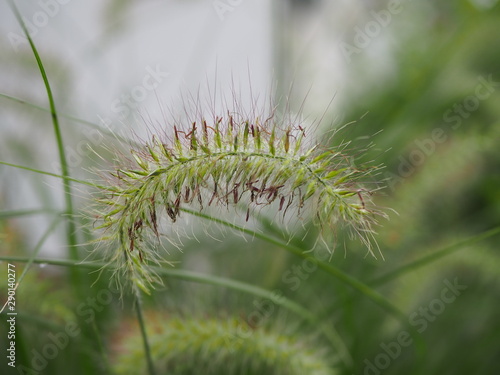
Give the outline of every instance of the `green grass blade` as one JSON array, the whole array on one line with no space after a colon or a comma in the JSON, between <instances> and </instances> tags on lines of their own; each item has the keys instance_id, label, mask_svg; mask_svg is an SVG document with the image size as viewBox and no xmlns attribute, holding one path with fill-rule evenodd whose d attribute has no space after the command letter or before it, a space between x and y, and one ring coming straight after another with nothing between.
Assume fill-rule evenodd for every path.
<instances>
[{"instance_id":1,"label":"green grass blade","mask_svg":"<svg viewBox=\"0 0 500 375\"><path fill-rule=\"evenodd\" d=\"M86 120L70 115L58 112L58 116L66 119L86 125L92 128L97 130L103 134L117 139L127 144L135 145L139 145L139 143L131 139L126 138L107 129L105 129L101 126L97 124L90 121ZM50 113L51 110L41 106L32 103L19 98L14 97L8 94L0 93L0 98L4 98L36 109L46 112Z\"/></svg>"},{"instance_id":2,"label":"green grass blade","mask_svg":"<svg viewBox=\"0 0 500 375\"><path fill-rule=\"evenodd\" d=\"M11 0L9 4L15 15L28 41L35 58L43 80L49 103L51 116L58 150L61 167L62 176L69 177L69 171L65 153L63 141L54 99L51 88L43 63L36 47L27 29L23 19L14 2ZM73 220L67 220L67 229L68 253L71 259L78 260L76 230ZM73 202L71 185L69 180L65 179L63 183L64 190L65 208L66 214L73 215ZM79 279L78 272L72 272L70 275L75 286L79 286Z\"/></svg>"},{"instance_id":3,"label":"green grass blade","mask_svg":"<svg viewBox=\"0 0 500 375\"><path fill-rule=\"evenodd\" d=\"M39 208L41 209L32 209L18 210L0 211L0 220L3 220L25 216L29 216L43 214L49 214L53 215L61 213L60 211L43 208Z\"/></svg>"},{"instance_id":4,"label":"green grass blade","mask_svg":"<svg viewBox=\"0 0 500 375\"><path fill-rule=\"evenodd\" d=\"M409 263L372 280L370 284L373 285L379 285L384 284L406 274L431 263L464 248L465 247L476 243L499 234L500 234L500 227L494 228L479 234L462 240L448 246L440 250Z\"/></svg>"},{"instance_id":5,"label":"green grass blade","mask_svg":"<svg viewBox=\"0 0 500 375\"><path fill-rule=\"evenodd\" d=\"M89 186L107 190L108 188L104 186L96 184L86 181L70 177L41 170L16 164L0 161L0 165L4 165L32 172L57 178L78 183Z\"/></svg>"},{"instance_id":6,"label":"green grass blade","mask_svg":"<svg viewBox=\"0 0 500 375\"><path fill-rule=\"evenodd\" d=\"M19 285L36 258L43 245L49 236L54 230L62 219L60 215L59 217L56 217L40 239L36 245L31 256L26 264L24 269L17 281Z\"/></svg>"},{"instance_id":7,"label":"green grass blade","mask_svg":"<svg viewBox=\"0 0 500 375\"><path fill-rule=\"evenodd\" d=\"M21 104L26 105L32 108L46 112L51 113L51 109L46 108L27 101L26 100L9 95L8 94L0 93L0 98L4 98ZM88 125L96 129L101 130L100 126L96 124L86 120L80 119L71 115L63 114L59 112L57 116L64 118L77 122Z\"/></svg>"}]
</instances>

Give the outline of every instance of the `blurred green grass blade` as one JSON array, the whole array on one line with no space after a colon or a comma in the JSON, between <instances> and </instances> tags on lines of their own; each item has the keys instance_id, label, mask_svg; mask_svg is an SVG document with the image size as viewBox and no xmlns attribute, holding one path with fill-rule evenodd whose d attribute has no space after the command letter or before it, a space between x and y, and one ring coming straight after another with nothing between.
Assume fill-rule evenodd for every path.
<instances>
[{"instance_id":1,"label":"blurred green grass blade","mask_svg":"<svg viewBox=\"0 0 500 375\"><path fill-rule=\"evenodd\" d=\"M36 258L43 245L49 236L55 229L63 217L61 216L55 218L37 243L35 247L31 256L30 257L17 281L19 285Z\"/></svg>"},{"instance_id":2,"label":"blurred green grass blade","mask_svg":"<svg viewBox=\"0 0 500 375\"><path fill-rule=\"evenodd\" d=\"M35 258L32 263L39 264L44 264L57 266L70 267L77 267L85 269L90 269L94 270L99 268L106 267L106 263L90 262L79 262L72 260L67 260L44 258ZM21 256L12 256L0 255L0 261L14 262L25 263L29 261L29 258Z\"/></svg>"},{"instance_id":3,"label":"blurred green grass blade","mask_svg":"<svg viewBox=\"0 0 500 375\"><path fill-rule=\"evenodd\" d=\"M42 214L51 214L53 215L61 213L60 211L45 208L42 208L38 209L34 209L16 210L4 211L0 211L0 220L2 220L20 217L25 216L30 216Z\"/></svg>"},{"instance_id":4,"label":"blurred green grass blade","mask_svg":"<svg viewBox=\"0 0 500 375\"><path fill-rule=\"evenodd\" d=\"M49 103L50 111L57 148L63 179L62 183L63 187L64 211L66 218L65 222L66 226L66 237L67 253L69 258L76 261L79 259L77 229L73 219L74 211L73 197L71 183L69 176L69 169L65 153L64 144L54 99L48 77L46 73L44 65L36 47L29 33L22 17L13 0L9 0L8 3L21 27L30 46L40 72L45 88ZM85 300L87 294L83 276L78 268L71 268L68 270L70 284L73 289L76 296L81 300ZM92 360L89 353L83 352L79 367L81 371L91 371L95 364ZM83 335L90 338L91 334L86 327L83 330Z\"/></svg>"},{"instance_id":5,"label":"blurred green grass blade","mask_svg":"<svg viewBox=\"0 0 500 375\"><path fill-rule=\"evenodd\" d=\"M108 188L105 186L100 185L96 184L86 181L78 179L73 178L71 177L48 172L33 168L15 164L2 161L0 161L0 165L4 165L20 169L26 170L32 172L49 176L59 178L65 180L74 182L82 184L89 186L107 190Z\"/></svg>"},{"instance_id":6,"label":"blurred green grass blade","mask_svg":"<svg viewBox=\"0 0 500 375\"><path fill-rule=\"evenodd\" d=\"M51 109L46 108L27 101L23 99L17 98L8 94L0 93L0 97L28 106L32 108L40 110L46 112L51 113ZM58 116L77 122L88 125L99 130L101 130L100 126L96 124L86 120L80 119L76 117L58 112Z\"/></svg>"},{"instance_id":7,"label":"blurred green grass blade","mask_svg":"<svg viewBox=\"0 0 500 375\"><path fill-rule=\"evenodd\" d=\"M500 227L497 227L482 233L457 242L433 253L416 260L408 264L402 266L381 276L376 278L370 282L370 285L380 285L386 283L404 275L405 274L432 263L465 247L476 243L499 234L500 234Z\"/></svg>"},{"instance_id":8,"label":"blurred green grass blade","mask_svg":"<svg viewBox=\"0 0 500 375\"><path fill-rule=\"evenodd\" d=\"M43 63L36 47L27 29L23 19L13 0L9 0L9 4L27 39L37 63L41 75L44 83L49 103L54 132L56 140L61 168L62 176L69 177L69 171L65 153L63 140L51 87ZM71 259L78 260L76 229L73 221L68 219L66 232L68 244L68 254ZM69 180L64 179L63 183L65 207L66 213L71 216L73 213L73 201L71 185ZM78 272L72 271L70 275L75 288L79 288L79 277Z\"/></svg>"},{"instance_id":9,"label":"blurred green grass blade","mask_svg":"<svg viewBox=\"0 0 500 375\"><path fill-rule=\"evenodd\" d=\"M58 112L58 116L76 122L87 125L92 128L97 130L103 134L117 139L127 144L135 145L139 145L139 143L131 139L126 138L115 133L110 130L106 129L99 125L90 121L86 120L70 115ZM0 97L40 110L46 112L51 112L51 110L19 98L14 97L8 94L0 93Z\"/></svg>"}]
</instances>

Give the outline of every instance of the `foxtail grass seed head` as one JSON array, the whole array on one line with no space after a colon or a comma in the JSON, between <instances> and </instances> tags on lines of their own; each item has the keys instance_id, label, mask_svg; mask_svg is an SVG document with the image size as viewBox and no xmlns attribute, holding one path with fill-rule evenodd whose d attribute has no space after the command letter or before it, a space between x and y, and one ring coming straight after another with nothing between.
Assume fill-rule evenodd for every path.
<instances>
[{"instance_id":1,"label":"foxtail grass seed head","mask_svg":"<svg viewBox=\"0 0 500 375\"><path fill-rule=\"evenodd\" d=\"M157 317L149 317L149 325L153 327L148 333L151 346L152 359L158 373L179 374L204 374L208 375L239 374L316 375L334 375L338 373L332 366L332 355L309 338L277 332L276 328L252 327L246 322L233 318L194 318L189 316L177 317ZM146 365L140 334L133 331L127 335L121 337L120 350L115 360L114 370L117 375L145 374Z\"/></svg>"},{"instance_id":2,"label":"foxtail grass seed head","mask_svg":"<svg viewBox=\"0 0 500 375\"><path fill-rule=\"evenodd\" d=\"M111 261L119 272L145 292L161 281L150 267L165 263L157 245L167 219L173 226L184 208L203 210L211 206L227 207L237 205L246 207L245 219L248 220L254 210L266 206L274 206L283 218L289 210L311 213L311 220L320 227L325 244L334 240L328 236L340 227L347 227L364 242L372 256L372 227L377 216L385 215L370 203L371 192L361 183L379 167L359 169L352 165L346 142L336 147L310 142L303 124L278 119L273 111L265 116L242 116L229 111L223 116L213 116L211 120L201 116L186 123L166 124L172 130L172 135L155 134L142 146L130 148L130 157L123 157L116 168L108 177L109 186L98 201L100 226L103 231L100 241L112 243Z\"/></svg>"}]
</instances>

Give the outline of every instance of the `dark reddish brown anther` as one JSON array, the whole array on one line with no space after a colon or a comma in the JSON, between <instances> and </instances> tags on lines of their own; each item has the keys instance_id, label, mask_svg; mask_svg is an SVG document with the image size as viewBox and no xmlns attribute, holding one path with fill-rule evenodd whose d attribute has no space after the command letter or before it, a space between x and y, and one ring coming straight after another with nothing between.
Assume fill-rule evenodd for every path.
<instances>
[{"instance_id":1,"label":"dark reddish brown anther","mask_svg":"<svg viewBox=\"0 0 500 375\"><path fill-rule=\"evenodd\" d=\"M287 152L288 154L290 144L289 135L290 137L290 132L291 131L287 130L285 138L284 146L286 154Z\"/></svg>"},{"instance_id":2,"label":"dark reddish brown anther","mask_svg":"<svg viewBox=\"0 0 500 375\"><path fill-rule=\"evenodd\" d=\"M153 197L152 201L152 205L150 213L150 217L152 225L153 230L156 236L159 237L159 235L157 223L157 217L155 203Z\"/></svg>"},{"instance_id":3,"label":"dark reddish brown anther","mask_svg":"<svg viewBox=\"0 0 500 375\"><path fill-rule=\"evenodd\" d=\"M210 206L215 198L216 198L218 194L217 193L218 185L216 181L214 183L214 191L208 204L208 206Z\"/></svg>"},{"instance_id":4,"label":"dark reddish brown anther","mask_svg":"<svg viewBox=\"0 0 500 375\"><path fill-rule=\"evenodd\" d=\"M358 189L357 194L361 202L363 209L365 209L365 203L361 194L361 191L359 190Z\"/></svg>"},{"instance_id":5,"label":"dark reddish brown anther","mask_svg":"<svg viewBox=\"0 0 500 375\"><path fill-rule=\"evenodd\" d=\"M193 122L192 125L191 131L189 133L185 134L185 139L190 140L188 139L192 139L195 135L196 131L196 122Z\"/></svg>"},{"instance_id":6,"label":"dark reddish brown anther","mask_svg":"<svg viewBox=\"0 0 500 375\"><path fill-rule=\"evenodd\" d=\"M140 230L142 227L143 223L142 219L138 219L134 224L133 229L135 231Z\"/></svg>"},{"instance_id":7,"label":"dark reddish brown anther","mask_svg":"<svg viewBox=\"0 0 500 375\"><path fill-rule=\"evenodd\" d=\"M246 188L252 192L260 192L259 188L256 187L252 184L259 182L259 180L254 180L256 181L250 181L246 183Z\"/></svg>"},{"instance_id":8,"label":"dark reddish brown anther","mask_svg":"<svg viewBox=\"0 0 500 375\"><path fill-rule=\"evenodd\" d=\"M289 197L287 204L283 213L283 215L286 215L286 213L288 209L292 204L294 200L294 196L295 196L293 192Z\"/></svg>"},{"instance_id":9,"label":"dark reddish brown anther","mask_svg":"<svg viewBox=\"0 0 500 375\"><path fill-rule=\"evenodd\" d=\"M203 120L202 123L202 129L203 133L204 141L207 145L208 141L208 133L206 120Z\"/></svg>"},{"instance_id":10,"label":"dark reddish brown anther","mask_svg":"<svg viewBox=\"0 0 500 375\"><path fill-rule=\"evenodd\" d=\"M267 193L267 198L266 198L269 203L273 202L276 198L278 194L280 188L281 188L285 185L281 185L277 186L271 186L265 189L261 192L261 195L265 193Z\"/></svg>"},{"instance_id":11,"label":"dark reddish brown anther","mask_svg":"<svg viewBox=\"0 0 500 375\"><path fill-rule=\"evenodd\" d=\"M174 222L175 224L176 219L176 215L174 209L171 208L173 207L167 206L166 209L166 211L169 217L171 218L172 222Z\"/></svg>"},{"instance_id":12,"label":"dark reddish brown anther","mask_svg":"<svg viewBox=\"0 0 500 375\"><path fill-rule=\"evenodd\" d=\"M238 203L239 199L239 192L238 190L240 183L236 183L232 191L233 195L233 200L235 204Z\"/></svg>"},{"instance_id":13,"label":"dark reddish brown anther","mask_svg":"<svg viewBox=\"0 0 500 375\"><path fill-rule=\"evenodd\" d=\"M198 188L196 191L199 204L200 204L200 208L202 211L203 207L203 203L201 194Z\"/></svg>"},{"instance_id":14,"label":"dark reddish brown anther","mask_svg":"<svg viewBox=\"0 0 500 375\"><path fill-rule=\"evenodd\" d=\"M181 199L181 194L179 193L174 203L174 211L177 217L178 213L179 215L179 210Z\"/></svg>"}]
</instances>

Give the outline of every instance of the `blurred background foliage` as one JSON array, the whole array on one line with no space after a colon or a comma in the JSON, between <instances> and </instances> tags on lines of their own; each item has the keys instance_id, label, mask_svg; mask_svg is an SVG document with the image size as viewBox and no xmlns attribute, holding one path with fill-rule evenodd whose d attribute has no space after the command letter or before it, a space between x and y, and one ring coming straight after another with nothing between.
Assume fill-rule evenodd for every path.
<instances>
[{"instance_id":1,"label":"blurred background foliage","mask_svg":"<svg viewBox=\"0 0 500 375\"><path fill-rule=\"evenodd\" d=\"M320 327L309 324L294 313L257 296L223 287L165 277L165 288L144 300L148 318L237 319L248 323L252 312L260 314L252 329L274 332L297 341L306 351L317 350L339 374L498 374L500 370L500 299L498 235L474 242L468 240L500 225L500 49L500 5L495 0L425 1L357 1L353 2L305 1L257 1L251 14L245 14L248 1L231 7L219 20L214 2L168 2L174 15L183 14L186 27L177 33L180 40L194 22L188 13L204 6L212 17L200 18L208 35L189 45L197 49L204 41L215 48L220 33L241 32L230 17L261 17L268 20L264 58L268 71L253 70L255 61L247 58L244 73L232 72L239 79L250 73L259 82L275 81L277 102L287 96L290 109L312 119L323 117L320 130L325 132L349 122L356 121L339 135L361 148L372 142L376 145L359 155L357 163L380 162L387 166L376 179L386 186L373 197L378 205L390 208L390 220L381 222L376 239L386 260L369 258L360 244L339 233L339 245L330 263L377 290L408 316L424 317L422 307L431 310L425 329L385 365L382 348L408 329L365 296L321 270L307 271L302 260L263 240L236 235L229 229L209 227L212 237L198 231L183 243L181 252L173 248L168 256L179 269L188 269L240 281L278 292L318 316L323 326L336 327L352 361L342 361L336 348L326 339ZM35 351L41 351L51 339L49 333L64 332L66 325L76 321L82 333L71 339L56 358L48 360L40 374L86 374L109 373L127 346L123 342L137 333L130 301L113 292L109 303L107 276L79 269L81 285L73 285L64 267L33 265L18 289L17 362L29 367ZM30 256L56 216L61 212L62 193L59 181L1 165L0 170L0 251L3 256ZM0 100L2 133L0 159L53 172L51 163L57 159L49 116L30 105L2 96ZM48 42L57 30L69 29L78 7L67 6L51 21L37 40L61 112L98 123L95 113L105 113L96 103L103 97L75 86L75 76L84 70L69 67L61 45ZM96 67L114 44L141 43L140 28L148 25L134 23L133 12L154 12L155 6L138 8L135 2L113 1L98 7L93 22L100 31L87 47L82 41L77 59L82 66ZM14 52L4 27L1 49L1 93L47 108L42 83L28 48ZM168 51L167 64L178 59L191 63L182 76L173 68L168 91L195 87L204 78L194 66L204 65L192 50L179 54L166 43L154 47ZM43 257L66 258L63 231L60 224L41 245ZM68 150L75 149L88 126L63 117L63 131ZM432 314L432 302L441 298L446 282L467 286L440 314ZM291 243L307 251L314 245L316 230L305 225L295 227ZM93 249L90 224L77 217L81 260ZM81 178L94 178L84 170L102 163L92 153L86 153L71 174ZM282 239L281 223L256 218L256 230ZM6 300L6 262L1 262L0 300ZM76 188L77 209L84 209L88 191ZM14 29L15 20L5 5L1 17ZM106 63L127 67L126 61L115 57ZM0 348L6 353L3 315ZM224 75L232 62L221 62L218 69ZM1 359L2 374L14 373ZM125 93L137 79L121 84ZM154 97L140 106L159 105ZM103 69L94 80L103 80L107 72ZM191 221L189 226L205 226L203 222ZM409 263L398 275L390 273ZM266 88L255 82L254 91ZM279 373L270 366L265 373ZM367 45L355 44L364 37ZM204 373L198 369L181 373ZM235 373L223 368L219 373ZM23 263L17 263L20 276Z\"/></svg>"}]
</instances>

